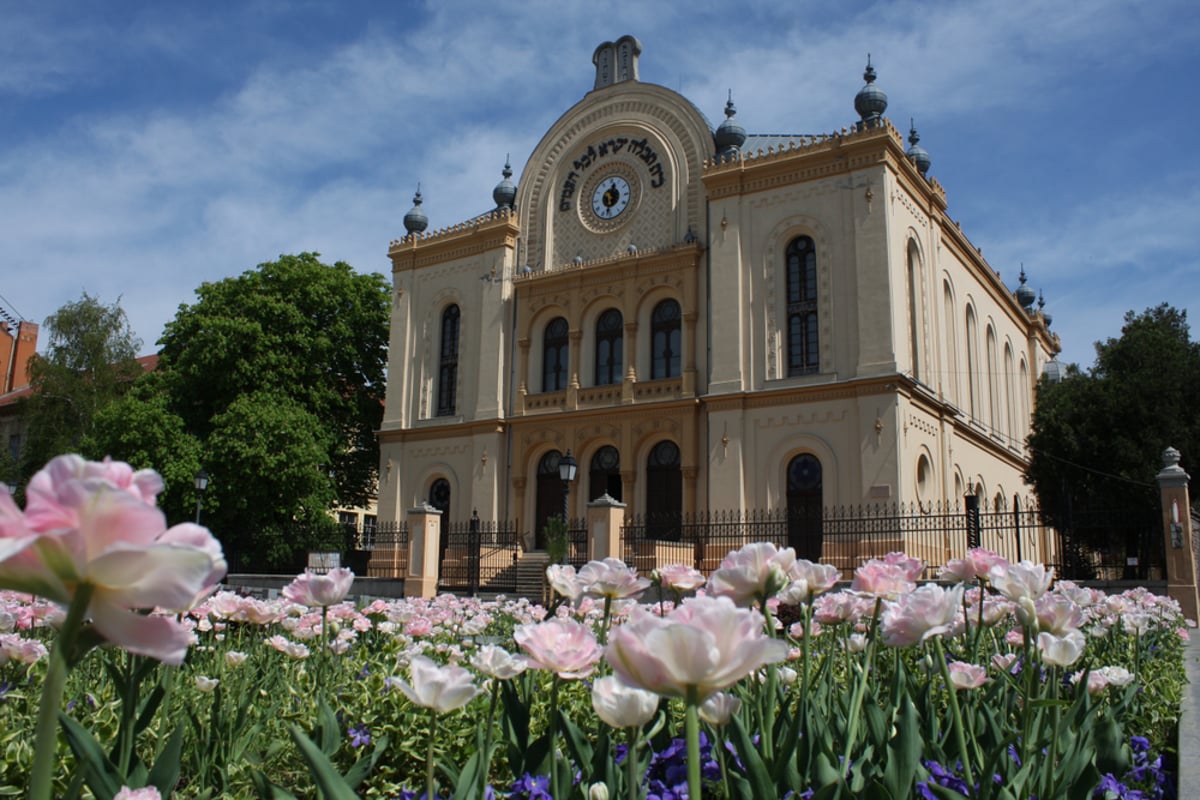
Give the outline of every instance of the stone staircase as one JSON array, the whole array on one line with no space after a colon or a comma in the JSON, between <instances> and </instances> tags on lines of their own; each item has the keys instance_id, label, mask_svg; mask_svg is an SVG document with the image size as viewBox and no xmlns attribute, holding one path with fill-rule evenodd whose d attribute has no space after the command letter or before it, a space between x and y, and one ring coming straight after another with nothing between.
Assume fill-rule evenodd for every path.
<instances>
[{"instance_id":1,"label":"stone staircase","mask_svg":"<svg viewBox=\"0 0 1200 800\"><path fill-rule=\"evenodd\" d=\"M545 576L545 571L550 562L548 554L543 551L527 551L522 553L517 563L516 595L528 598L531 602L544 602L546 589Z\"/></svg>"}]
</instances>

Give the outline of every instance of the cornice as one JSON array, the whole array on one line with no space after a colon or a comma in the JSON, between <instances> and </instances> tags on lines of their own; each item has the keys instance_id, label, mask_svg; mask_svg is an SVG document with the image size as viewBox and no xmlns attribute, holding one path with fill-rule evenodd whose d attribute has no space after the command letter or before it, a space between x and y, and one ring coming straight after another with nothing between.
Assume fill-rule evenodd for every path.
<instances>
[{"instance_id":1,"label":"cornice","mask_svg":"<svg viewBox=\"0 0 1200 800\"><path fill-rule=\"evenodd\" d=\"M391 241L388 254L393 264L393 272L416 269L490 251L502 247L514 249L520 232L520 226L516 213L510 209L497 209L480 217L428 233L412 233L399 240Z\"/></svg>"},{"instance_id":2,"label":"cornice","mask_svg":"<svg viewBox=\"0 0 1200 800\"><path fill-rule=\"evenodd\" d=\"M694 268L699 262L703 247L698 242L678 244L667 248L649 249L579 262L569 262L552 269L514 275L513 282L515 287L526 286L528 291L550 291L561 289L565 285L589 285L593 283L611 281L615 276L656 274Z\"/></svg>"},{"instance_id":3,"label":"cornice","mask_svg":"<svg viewBox=\"0 0 1200 800\"><path fill-rule=\"evenodd\" d=\"M391 444L408 443L491 434L503 433L506 429L506 421L499 419L491 419L466 422L458 422L415 428L393 429L382 429L375 432L379 442Z\"/></svg>"},{"instance_id":4,"label":"cornice","mask_svg":"<svg viewBox=\"0 0 1200 800\"><path fill-rule=\"evenodd\" d=\"M705 160L701 174L712 200L842 174L882 164L901 176L912 194L923 199L928 207L946 208L945 191L936 180L923 178L905 155L902 135L886 118L876 127L846 129L830 134L797 137L785 147L740 152L733 158Z\"/></svg>"},{"instance_id":5,"label":"cornice","mask_svg":"<svg viewBox=\"0 0 1200 800\"><path fill-rule=\"evenodd\" d=\"M753 409L785 405L857 398L867 396L896 393L898 385L903 376L890 375L883 377L853 380L829 384L798 386L775 389L769 388L727 395L703 396L698 399L710 412Z\"/></svg>"}]
</instances>

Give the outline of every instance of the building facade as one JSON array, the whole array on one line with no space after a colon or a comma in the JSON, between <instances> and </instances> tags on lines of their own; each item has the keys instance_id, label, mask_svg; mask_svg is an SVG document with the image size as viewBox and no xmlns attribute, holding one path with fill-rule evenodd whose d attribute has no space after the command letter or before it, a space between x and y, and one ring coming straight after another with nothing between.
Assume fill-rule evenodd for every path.
<instances>
[{"instance_id":1,"label":"building facade","mask_svg":"<svg viewBox=\"0 0 1200 800\"><path fill-rule=\"evenodd\" d=\"M594 87L546 132L514 184L507 164L490 213L430 231L420 197L405 219L407 234L390 245L394 284L386 408L381 431L380 520L400 520L409 509L429 502L454 523L471 518L514 520L535 533L565 506L557 462L568 451L579 465L566 502L571 517L581 516L589 500L608 493L638 516L724 510L808 509L862 503L952 503L970 490L994 504L1028 492L1022 477L1035 383L1060 346L1026 283L1010 290L947 214L947 199L913 130L907 140L883 115L887 102L870 66L854 104L860 118L841 131L815 135L756 136L741 129L731 100L718 127L678 92L639 79L639 41L626 37L596 48Z\"/></svg>"}]
</instances>

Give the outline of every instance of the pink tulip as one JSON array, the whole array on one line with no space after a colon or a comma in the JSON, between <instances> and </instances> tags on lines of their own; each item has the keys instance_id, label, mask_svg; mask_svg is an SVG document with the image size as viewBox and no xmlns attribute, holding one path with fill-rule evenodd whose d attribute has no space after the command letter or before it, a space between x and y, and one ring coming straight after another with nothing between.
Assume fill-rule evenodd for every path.
<instances>
[{"instance_id":1,"label":"pink tulip","mask_svg":"<svg viewBox=\"0 0 1200 800\"><path fill-rule=\"evenodd\" d=\"M349 568L341 567L322 575L306 571L302 573L287 586L282 589L281 594L289 601L311 607L327 607L335 605L345 599L354 581L354 574Z\"/></svg>"},{"instance_id":2,"label":"pink tulip","mask_svg":"<svg viewBox=\"0 0 1200 800\"><path fill-rule=\"evenodd\" d=\"M524 656L510 654L498 646L489 644L481 648L471 659L471 663L481 674L500 680L510 680L526 670L528 663Z\"/></svg>"},{"instance_id":3,"label":"pink tulip","mask_svg":"<svg viewBox=\"0 0 1200 800\"><path fill-rule=\"evenodd\" d=\"M951 685L956 690L962 690L979 688L988 681L986 667L959 661L954 661L948 664Z\"/></svg>"},{"instance_id":4,"label":"pink tulip","mask_svg":"<svg viewBox=\"0 0 1200 800\"><path fill-rule=\"evenodd\" d=\"M693 567L682 564L672 564L658 569L655 574L662 585L681 593L694 591L705 585L706 579L702 573Z\"/></svg>"},{"instance_id":5,"label":"pink tulip","mask_svg":"<svg viewBox=\"0 0 1200 800\"><path fill-rule=\"evenodd\" d=\"M161 800L161 795L158 789L152 786L136 789L132 789L124 785L113 798L113 800Z\"/></svg>"},{"instance_id":6,"label":"pink tulip","mask_svg":"<svg viewBox=\"0 0 1200 800\"><path fill-rule=\"evenodd\" d=\"M737 607L729 597L690 598L664 619L635 608L628 623L614 629L605 654L615 673L628 683L664 696L690 697L701 703L715 693L728 688L766 664L785 660L790 649L784 641L767 638L764 631L764 619L757 611Z\"/></svg>"},{"instance_id":7,"label":"pink tulip","mask_svg":"<svg viewBox=\"0 0 1200 800\"><path fill-rule=\"evenodd\" d=\"M598 716L607 724L614 728L639 727L653 719L658 709L659 697L654 693L627 684L616 676L605 676L593 682L592 705Z\"/></svg>"},{"instance_id":8,"label":"pink tulip","mask_svg":"<svg viewBox=\"0 0 1200 800\"><path fill-rule=\"evenodd\" d=\"M1078 631L1071 631L1063 636L1057 636L1051 633L1045 632L1038 634L1037 645L1044 663L1054 666L1069 666L1073 664L1082 656L1086 643L1085 639L1082 633Z\"/></svg>"},{"instance_id":9,"label":"pink tulip","mask_svg":"<svg viewBox=\"0 0 1200 800\"><path fill-rule=\"evenodd\" d=\"M719 568L710 575L707 587L707 594L713 596L725 596L741 607L749 607L757 602L764 602L775 595L791 581L789 571L796 561L793 548L778 549L772 542L755 542L743 546L740 550L731 552L723 559Z\"/></svg>"},{"instance_id":10,"label":"pink tulip","mask_svg":"<svg viewBox=\"0 0 1200 800\"><path fill-rule=\"evenodd\" d=\"M909 577L911 570L904 565L891 564L883 560L870 559L855 570L850 590L865 596L886 599L895 599L914 590L916 586L913 578Z\"/></svg>"},{"instance_id":11,"label":"pink tulip","mask_svg":"<svg viewBox=\"0 0 1200 800\"><path fill-rule=\"evenodd\" d=\"M793 605L810 602L818 595L825 593L834 587L841 578L839 570L832 565L817 563L804 559L797 559L787 573L790 582L779 594L779 601Z\"/></svg>"},{"instance_id":12,"label":"pink tulip","mask_svg":"<svg viewBox=\"0 0 1200 800\"><path fill-rule=\"evenodd\" d=\"M426 656L415 656L409 663L411 683L398 679L393 682L414 704L431 709L440 714L459 709L480 693L474 684L471 673L463 667L456 665L439 666Z\"/></svg>"},{"instance_id":13,"label":"pink tulip","mask_svg":"<svg viewBox=\"0 0 1200 800\"><path fill-rule=\"evenodd\" d=\"M610 557L603 560L594 560L587 563L578 573L577 577L585 595L596 598L627 599L640 597L651 584L649 579L638 577L637 570L627 565L622 560Z\"/></svg>"},{"instance_id":14,"label":"pink tulip","mask_svg":"<svg viewBox=\"0 0 1200 800\"><path fill-rule=\"evenodd\" d=\"M948 590L934 584L927 584L895 601L888 604L880 619L880 638L885 644L895 647L910 647L934 636L954 635L962 630L962 584Z\"/></svg>"},{"instance_id":15,"label":"pink tulip","mask_svg":"<svg viewBox=\"0 0 1200 800\"><path fill-rule=\"evenodd\" d=\"M583 592L583 584L579 579L573 566L569 565L552 564L546 568L547 581L555 592L573 603L579 599Z\"/></svg>"},{"instance_id":16,"label":"pink tulip","mask_svg":"<svg viewBox=\"0 0 1200 800\"><path fill-rule=\"evenodd\" d=\"M602 651L590 627L579 622L562 618L554 618L543 622L518 626L514 632L514 639L525 653L533 666L553 672L563 679L583 679L592 674L601 657Z\"/></svg>"},{"instance_id":17,"label":"pink tulip","mask_svg":"<svg viewBox=\"0 0 1200 800\"><path fill-rule=\"evenodd\" d=\"M1084 622L1084 612L1069 596L1059 594L1047 593L1035 601L1039 630L1053 633L1061 636L1072 630L1080 629Z\"/></svg>"},{"instance_id":18,"label":"pink tulip","mask_svg":"<svg viewBox=\"0 0 1200 800\"><path fill-rule=\"evenodd\" d=\"M37 594L60 605L69 605L80 587L91 587L90 603L86 612L101 637L132 652L153 657L170 664L181 664L192 636L189 630L171 617L135 613L144 610L186 611L210 593L227 571L220 545L206 529L187 523L167 529L163 513L152 505L162 483L152 472L135 472L120 462L88 462L77 456L58 456L32 478L26 490L27 506L22 516L7 493L0 494L0 587Z\"/></svg>"},{"instance_id":19,"label":"pink tulip","mask_svg":"<svg viewBox=\"0 0 1200 800\"><path fill-rule=\"evenodd\" d=\"M955 559L948 561L938 574L941 579L962 582L968 582L988 578L990 570L994 565L1007 566L1009 562L993 551L982 548L971 548L963 559Z\"/></svg>"},{"instance_id":20,"label":"pink tulip","mask_svg":"<svg viewBox=\"0 0 1200 800\"><path fill-rule=\"evenodd\" d=\"M700 705L699 710L700 718L709 724L720 727L726 725L741 708L742 702L738 697L726 692L720 692L711 696Z\"/></svg>"}]
</instances>

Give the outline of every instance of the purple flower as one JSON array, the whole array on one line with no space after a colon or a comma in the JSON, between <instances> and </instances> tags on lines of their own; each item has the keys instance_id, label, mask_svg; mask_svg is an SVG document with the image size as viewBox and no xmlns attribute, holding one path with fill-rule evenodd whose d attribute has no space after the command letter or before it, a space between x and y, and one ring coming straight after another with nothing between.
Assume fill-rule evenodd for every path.
<instances>
[{"instance_id":1,"label":"purple flower","mask_svg":"<svg viewBox=\"0 0 1200 800\"><path fill-rule=\"evenodd\" d=\"M553 800L550 790L550 784L549 777L541 775L534 776L527 773L512 784L510 797L514 800Z\"/></svg>"},{"instance_id":2,"label":"purple flower","mask_svg":"<svg viewBox=\"0 0 1200 800\"><path fill-rule=\"evenodd\" d=\"M351 740L351 746L355 748L363 747L371 743L370 733L365 724L361 723L348 729L348 735Z\"/></svg>"}]
</instances>

